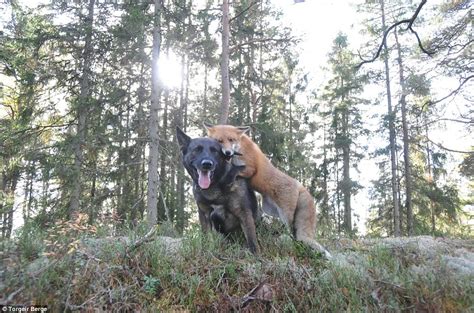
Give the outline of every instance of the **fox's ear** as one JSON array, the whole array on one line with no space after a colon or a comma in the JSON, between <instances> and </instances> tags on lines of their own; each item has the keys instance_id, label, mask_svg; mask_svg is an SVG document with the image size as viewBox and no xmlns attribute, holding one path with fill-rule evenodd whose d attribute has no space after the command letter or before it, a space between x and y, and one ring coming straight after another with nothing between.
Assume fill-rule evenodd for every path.
<instances>
[{"instance_id":1,"label":"fox's ear","mask_svg":"<svg viewBox=\"0 0 474 313\"><path fill-rule=\"evenodd\" d=\"M179 127L176 127L176 132L178 143L182 151L185 151L187 148L191 140L191 138L184 133Z\"/></svg>"},{"instance_id":2,"label":"fox's ear","mask_svg":"<svg viewBox=\"0 0 474 313\"><path fill-rule=\"evenodd\" d=\"M215 126L207 122L203 122L203 125L207 132L209 133L212 131L213 127Z\"/></svg>"},{"instance_id":3,"label":"fox's ear","mask_svg":"<svg viewBox=\"0 0 474 313\"><path fill-rule=\"evenodd\" d=\"M242 136L244 134L246 133L250 130L250 126L238 126L237 128Z\"/></svg>"}]
</instances>

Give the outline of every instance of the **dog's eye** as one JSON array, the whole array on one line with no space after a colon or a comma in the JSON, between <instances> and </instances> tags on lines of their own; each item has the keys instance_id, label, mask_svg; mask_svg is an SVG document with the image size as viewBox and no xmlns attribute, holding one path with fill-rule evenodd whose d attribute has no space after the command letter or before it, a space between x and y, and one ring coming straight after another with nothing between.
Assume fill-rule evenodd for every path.
<instances>
[{"instance_id":1,"label":"dog's eye","mask_svg":"<svg viewBox=\"0 0 474 313\"><path fill-rule=\"evenodd\" d=\"M213 147L211 147L210 150L212 153L216 153L220 151L219 150Z\"/></svg>"},{"instance_id":2,"label":"dog's eye","mask_svg":"<svg viewBox=\"0 0 474 313\"><path fill-rule=\"evenodd\" d=\"M203 148L202 146L197 146L197 147L193 149L193 153L198 153L202 152Z\"/></svg>"}]
</instances>

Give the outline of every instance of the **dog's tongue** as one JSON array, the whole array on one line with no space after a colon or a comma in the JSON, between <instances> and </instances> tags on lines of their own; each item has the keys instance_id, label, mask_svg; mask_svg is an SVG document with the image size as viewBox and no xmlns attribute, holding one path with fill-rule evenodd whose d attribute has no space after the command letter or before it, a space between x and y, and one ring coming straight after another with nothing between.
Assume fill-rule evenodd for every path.
<instances>
[{"instance_id":1,"label":"dog's tongue","mask_svg":"<svg viewBox=\"0 0 474 313\"><path fill-rule=\"evenodd\" d=\"M199 177L198 179L198 183L200 187L200 188L205 189L209 188L211 181L210 177L211 173L210 171L204 171L198 170Z\"/></svg>"}]
</instances>

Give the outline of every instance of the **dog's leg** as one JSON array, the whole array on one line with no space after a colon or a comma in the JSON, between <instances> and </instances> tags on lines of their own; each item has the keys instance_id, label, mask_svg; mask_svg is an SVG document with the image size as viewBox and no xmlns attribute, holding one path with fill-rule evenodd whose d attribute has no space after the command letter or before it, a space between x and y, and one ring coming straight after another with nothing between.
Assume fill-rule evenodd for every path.
<instances>
[{"instance_id":1,"label":"dog's leg","mask_svg":"<svg viewBox=\"0 0 474 313\"><path fill-rule=\"evenodd\" d=\"M201 226L201 230L205 233L206 233L210 230L211 226L210 219L210 212L213 209L201 203L197 203L198 207L199 221Z\"/></svg>"},{"instance_id":2,"label":"dog's leg","mask_svg":"<svg viewBox=\"0 0 474 313\"><path fill-rule=\"evenodd\" d=\"M279 209L276 203L267 195L262 195L262 210L267 214L274 217L279 217Z\"/></svg>"},{"instance_id":3,"label":"dog's leg","mask_svg":"<svg viewBox=\"0 0 474 313\"><path fill-rule=\"evenodd\" d=\"M253 218L252 213L250 209L240 209L239 219L244 235L246 239L249 250L254 254L259 254L259 249L257 240L255 222Z\"/></svg>"}]
</instances>

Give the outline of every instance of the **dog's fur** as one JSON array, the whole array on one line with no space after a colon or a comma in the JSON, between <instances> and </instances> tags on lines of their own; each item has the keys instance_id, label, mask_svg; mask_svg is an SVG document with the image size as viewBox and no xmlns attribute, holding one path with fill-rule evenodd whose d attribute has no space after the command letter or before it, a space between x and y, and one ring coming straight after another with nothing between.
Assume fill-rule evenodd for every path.
<instances>
[{"instance_id":1,"label":"dog's fur","mask_svg":"<svg viewBox=\"0 0 474 313\"><path fill-rule=\"evenodd\" d=\"M255 194L250 188L247 180L241 177L237 177L246 166L242 164L236 164L236 159L232 157L226 157L221 151L221 147L216 140L209 138L196 138L192 139L184 133L181 129L177 128L177 138L183 155L183 164L193 181L193 192L199 211L199 219L202 230L206 232L212 227L225 235L229 234L241 228L246 239L249 248L252 253L257 253L259 249L256 236L255 221L258 217L258 206Z\"/></svg>"},{"instance_id":2,"label":"dog's fur","mask_svg":"<svg viewBox=\"0 0 474 313\"><path fill-rule=\"evenodd\" d=\"M239 152L241 158L245 164L245 168L239 175L250 179L250 186L263 195L263 204L262 208L264 212L270 215L278 217L291 228L296 239L307 244L312 248L323 253L326 257L330 257L329 252L323 247L315 241L316 221L316 211L313 198L304 186L296 180L274 167L258 146L245 134L249 129L249 127L237 127L229 125L212 125L204 123L209 137L216 139L221 145L223 154L229 157L233 156L235 152Z\"/></svg>"}]
</instances>

